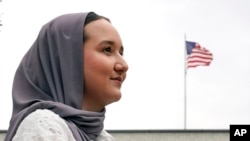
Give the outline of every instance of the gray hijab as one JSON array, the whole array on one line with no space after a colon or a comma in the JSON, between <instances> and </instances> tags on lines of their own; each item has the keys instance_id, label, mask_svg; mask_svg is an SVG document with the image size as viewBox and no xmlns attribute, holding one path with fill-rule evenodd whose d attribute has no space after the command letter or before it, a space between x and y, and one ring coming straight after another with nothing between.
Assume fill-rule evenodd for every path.
<instances>
[{"instance_id":1,"label":"gray hijab","mask_svg":"<svg viewBox=\"0 0 250 141\"><path fill-rule=\"evenodd\" d=\"M13 100L13 112L9 127L4 141L11 141L16 132L19 125L26 116L37 109L48 109L54 112L64 119L68 125L77 141L82 141L95 140L103 129L103 125L105 110L98 112L90 112L81 110L83 94L84 93L83 82L83 49L82 49L84 41L83 36L83 28L86 17L88 13L72 13L59 16L49 22L42 27L37 38L32 46L23 58L15 74L12 92Z\"/></svg>"}]
</instances>

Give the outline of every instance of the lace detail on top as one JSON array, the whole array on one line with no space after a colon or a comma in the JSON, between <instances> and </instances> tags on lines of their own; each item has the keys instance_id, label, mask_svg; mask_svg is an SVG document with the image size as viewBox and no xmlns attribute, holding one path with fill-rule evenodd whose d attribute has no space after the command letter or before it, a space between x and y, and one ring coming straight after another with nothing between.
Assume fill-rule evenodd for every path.
<instances>
[{"instance_id":1,"label":"lace detail on top","mask_svg":"<svg viewBox=\"0 0 250 141\"><path fill-rule=\"evenodd\" d=\"M75 141L73 135L65 121L56 114L49 110L43 110L39 109L34 112L28 115L21 123L17 130L16 134L13 139L13 141Z\"/></svg>"},{"instance_id":2,"label":"lace detail on top","mask_svg":"<svg viewBox=\"0 0 250 141\"><path fill-rule=\"evenodd\" d=\"M97 141L115 141L115 139L108 133L104 130L103 130L97 138Z\"/></svg>"},{"instance_id":3,"label":"lace detail on top","mask_svg":"<svg viewBox=\"0 0 250 141\"><path fill-rule=\"evenodd\" d=\"M39 109L34 112L30 114L23 120L19 126L15 135L12 141L76 141L71 131L65 121L58 115L51 111L46 109ZM115 141L115 140L110 134L103 130L99 136L98 135L97 141Z\"/></svg>"}]
</instances>

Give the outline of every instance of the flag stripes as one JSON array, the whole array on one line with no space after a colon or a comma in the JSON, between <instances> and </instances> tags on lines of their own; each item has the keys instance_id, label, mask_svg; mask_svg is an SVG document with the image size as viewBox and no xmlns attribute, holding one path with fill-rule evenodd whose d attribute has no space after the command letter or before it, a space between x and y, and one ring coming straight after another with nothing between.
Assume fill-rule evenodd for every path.
<instances>
[{"instance_id":1,"label":"flag stripes","mask_svg":"<svg viewBox=\"0 0 250 141\"><path fill-rule=\"evenodd\" d=\"M198 43L194 42L186 41L187 53L188 57L187 55L187 68L193 68L199 66L209 66L212 60L213 60L213 56L211 52L205 48L200 46Z\"/></svg>"}]
</instances>

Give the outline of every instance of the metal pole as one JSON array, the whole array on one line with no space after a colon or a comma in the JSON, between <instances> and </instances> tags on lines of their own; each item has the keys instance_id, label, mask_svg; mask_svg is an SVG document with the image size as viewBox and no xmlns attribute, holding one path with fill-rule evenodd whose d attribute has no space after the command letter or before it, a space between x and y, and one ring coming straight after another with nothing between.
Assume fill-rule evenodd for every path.
<instances>
[{"instance_id":1,"label":"metal pole","mask_svg":"<svg viewBox=\"0 0 250 141\"><path fill-rule=\"evenodd\" d=\"M184 128L186 131L187 121L187 102L186 98L187 100L186 95L187 97L186 92L186 81L187 67L186 69L187 65L186 63L187 61L187 55L186 40L186 34L184 34Z\"/></svg>"}]
</instances>

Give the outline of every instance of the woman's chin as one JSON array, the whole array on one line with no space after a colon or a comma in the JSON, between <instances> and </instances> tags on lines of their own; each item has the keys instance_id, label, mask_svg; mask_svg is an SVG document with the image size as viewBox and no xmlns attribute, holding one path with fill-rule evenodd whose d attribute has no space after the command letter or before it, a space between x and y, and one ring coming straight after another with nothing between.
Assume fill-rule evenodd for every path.
<instances>
[{"instance_id":1,"label":"woman's chin","mask_svg":"<svg viewBox=\"0 0 250 141\"><path fill-rule=\"evenodd\" d=\"M111 104L112 103L117 102L121 99L122 95L121 93L115 95L111 98L113 99L109 101L107 105Z\"/></svg>"}]
</instances>

